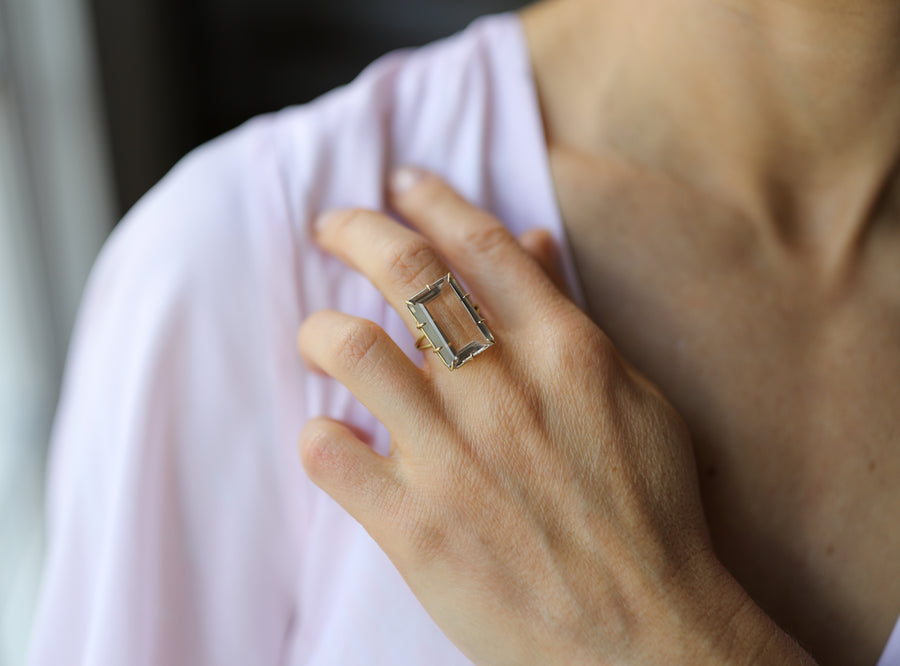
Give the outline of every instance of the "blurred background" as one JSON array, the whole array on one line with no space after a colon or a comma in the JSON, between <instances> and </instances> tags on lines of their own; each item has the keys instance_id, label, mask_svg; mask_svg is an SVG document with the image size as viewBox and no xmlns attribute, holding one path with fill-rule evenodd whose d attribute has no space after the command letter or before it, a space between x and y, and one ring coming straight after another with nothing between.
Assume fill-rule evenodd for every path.
<instances>
[{"instance_id":1,"label":"blurred background","mask_svg":"<svg viewBox=\"0 0 900 666\"><path fill-rule=\"evenodd\" d=\"M371 60L392 49L425 43L459 30L478 15L515 9L527 3L513 0L211 0L0 0L0 666L22 664L38 587L44 542L43 519L44 461L68 341L84 282L98 250L120 216L188 150L257 114L304 102L352 78Z\"/></svg>"}]
</instances>

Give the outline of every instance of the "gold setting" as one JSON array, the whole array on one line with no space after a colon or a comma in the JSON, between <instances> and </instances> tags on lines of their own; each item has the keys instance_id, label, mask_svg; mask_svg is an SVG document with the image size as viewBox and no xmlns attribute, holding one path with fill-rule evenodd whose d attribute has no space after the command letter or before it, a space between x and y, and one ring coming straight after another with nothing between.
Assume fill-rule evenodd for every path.
<instances>
[{"instance_id":1,"label":"gold setting","mask_svg":"<svg viewBox=\"0 0 900 666\"><path fill-rule=\"evenodd\" d=\"M445 364L452 372L494 344L495 339L486 325L486 320L480 315L479 308L471 302L470 294L464 293L454 276L450 273L434 283L426 285L424 289L407 301L408 308L417 322L416 328L422 333L416 342L416 348L423 351L430 348ZM465 314L461 315L463 321L471 320L477 332L472 340L450 340L439 322L435 320L427 305L440 297L445 288L449 288L463 308Z\"/></svg>"}]
</instances>

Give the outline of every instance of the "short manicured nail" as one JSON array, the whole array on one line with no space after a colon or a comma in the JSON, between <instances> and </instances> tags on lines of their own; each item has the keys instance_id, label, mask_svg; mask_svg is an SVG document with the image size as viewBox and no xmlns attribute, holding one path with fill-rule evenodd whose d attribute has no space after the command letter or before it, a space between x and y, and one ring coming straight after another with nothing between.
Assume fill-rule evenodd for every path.
<instances>
[{"instance_id":1,"label":"short manicured nail","mask_svg":"<svg viewBox=\"0 0 900 666\"><path fill-rule=\"evenodd\" d=\"M335 216L338 211L336 210L326 210L318 215L314 222L314 228L316 231L320 231L329 224L329 223Z\"/></svg>"},{"instance_id":2,"label":"short manicured nail","mask_svg":"<svg viewBox=\"0 0 900 666\"><path fill-rule=\"evenodd\" d=\"M390 178L390 188L396 194L401 194L409 190L419 182L423 178L424 174L422 170L407 166L403 166L394 170Z\"/></svg>"}]
</instances>

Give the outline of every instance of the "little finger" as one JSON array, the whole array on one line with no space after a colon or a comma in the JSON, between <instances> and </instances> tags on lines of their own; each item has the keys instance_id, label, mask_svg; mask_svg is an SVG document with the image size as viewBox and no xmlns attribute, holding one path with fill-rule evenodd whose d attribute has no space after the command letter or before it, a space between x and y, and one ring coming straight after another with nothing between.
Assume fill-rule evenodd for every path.
<instances>
[{"instance_id":1,"label":"little finger","mask_svg":"<svg viewBox=\"0 0 900 666\"><path fill-rule=\"evenodd\" d=\"M309 478L326 492L378 539L381 525L387 516L397 515L395 509L402 494L401 476L398 472L395 461L379 455L363 442L344 424L326 418L318 418L309 420L300 435L299 445L302 462Z\"/></svg>"},{"instance_id":2,"label":"little finger","mask_svg":"<svg viewBox=\"0 0 900 666\"><path fill-rule=\"evenodd\" d=\"M557 288L571 300L571 295L565 278L559 249L551 233L545 229L535 228L525 232L518 237L519 243L526 253L538 263Z\"/></svg>"}]
</instances>

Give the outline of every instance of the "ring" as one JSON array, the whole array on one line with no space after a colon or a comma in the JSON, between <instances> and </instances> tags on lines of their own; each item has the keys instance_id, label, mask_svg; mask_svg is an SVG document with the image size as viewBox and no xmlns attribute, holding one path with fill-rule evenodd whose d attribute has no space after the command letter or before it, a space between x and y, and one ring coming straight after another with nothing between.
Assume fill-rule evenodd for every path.
<instances>
[{"instance_id":1,"label":"ring","mask_svg":"<svg viewBox=\"0 0 900 666\"><path fill-rule=\"evenodd\" d=\"M477 306L473 305L468 294L464 293L458 282L452 274L448 273L435 283L426 285L424 289L405 302L423 335L416 341L416 348L421 350L432 349L452 372L493 345L495 341L483 318L479 314Z\"/></svg>"}]
</instances>

